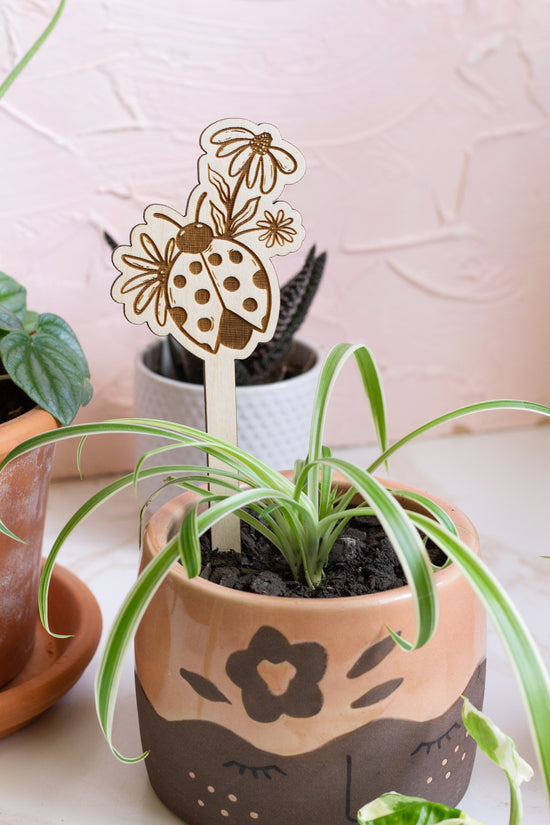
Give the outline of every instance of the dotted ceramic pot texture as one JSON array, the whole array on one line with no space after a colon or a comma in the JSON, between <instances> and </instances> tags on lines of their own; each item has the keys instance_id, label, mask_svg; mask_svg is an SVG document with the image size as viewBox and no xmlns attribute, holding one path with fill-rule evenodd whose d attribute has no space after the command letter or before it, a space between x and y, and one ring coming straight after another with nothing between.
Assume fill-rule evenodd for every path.
<instances>
[{"instance_id":1,"label":"dotted ceramic pot texture","mask_svg":"<svg viewBox=\"0 0 550 825\"><path fill-rule=\"evenodd\" d=\"M201 579L188 580L177 564L146 612L136 638L137 697L143 746L150 752L146 762L151 784L161 799L189 825L241 824L255 821L273 825L341 825L355 821L358 808L382 792L394 790L456 805L467 788L476 747L461 725L461 694L465 693L480 708L484 689L485 617L480 604L454 565L436 574L441 616L435 636L423 649L408 655L399 649L387 632L388 625L409 639L414 635L414 611L409 587L368 596L326 600L283 599L236 592ZM145 532L143 564L158 552L192 498L183 495L156 513ZM467 544L478 551L476 532L465 515L436 498L453 518Z\"/></svg>"}]
</instances>

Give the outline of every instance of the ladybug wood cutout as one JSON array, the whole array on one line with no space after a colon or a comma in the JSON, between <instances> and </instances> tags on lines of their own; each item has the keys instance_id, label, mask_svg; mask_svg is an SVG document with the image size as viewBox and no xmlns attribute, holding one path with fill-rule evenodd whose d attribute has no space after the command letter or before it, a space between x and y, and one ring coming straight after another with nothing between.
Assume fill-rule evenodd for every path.
<instances>
[{"instance_id":1,"label":"ladybug wood cutout","mask_svg":"<svg viewBox=\"0 0 550 825\"><path fill-rule=\"evenodd\" d=\"M158 335L172 334L183 346L203 359L218 355L235 358L246 358L259 342L269 340L275 331L279 312L279 285L270 257L295 251L301 244L304 234L300 215L287 204L276 200L286 183L295 182L304 174L305 161L297 149L283 140L275 127L243 120L224 120L214 124L204 131L200 142L205 152L198 161L199 184L191 193L185 217L169 206L151 205L144 212L145 222L132 230L129 246L117 247L112 259L120 274L111 288L113 298L124 305L126 317L133 323L146 323Z\"/></svg>"}]
</instances>

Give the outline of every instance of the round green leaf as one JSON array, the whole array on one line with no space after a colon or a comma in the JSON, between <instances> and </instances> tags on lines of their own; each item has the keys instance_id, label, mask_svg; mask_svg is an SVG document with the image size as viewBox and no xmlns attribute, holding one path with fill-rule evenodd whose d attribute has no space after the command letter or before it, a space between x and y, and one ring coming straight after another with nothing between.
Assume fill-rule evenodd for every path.
<instances>
[{"instance_id":1,"label":"round green leaf","mask_svg":"<svg viewBox=\"0 0 550 825\"><path fill-rule=\"evenodd\" d=\"M0 354L6 370L14 382L33 400L50 413L63 424L69 424L75 416L82 402L85 379L79 360L70 347L56 337L42 332L30 336L23 331L14 331L5 336L0 343Z\"/></svg>"},{"instance_id":2,"label":"round green leaf","mask_svg":"<svg viewBox=\"0 0 550 825\"><path fill-rule=\"evenodd\" d=\"M0 271L0 306L15 314L23 323L26 306L26 289L14 279Z\"/></svg>"},{"instance_id":3,"label":"round green leaf","mask_svg":"<svg viewBox=\"0 0 550 825\"><path fill-rule=\"evenodd\" d=\"M39 315L37 328L39 333L44 333L53 337L64 343L72 352L76 359L84 376L89 378L90 374L88 364L86 358L75 333L68 323L58 316L51 313L44 313Z\"/></svg>"},{"instance_id":4,"label":"round green leaf","mask_svg":"<svg viewBox=\"0 0 550 825\"><path fill-rule=\"evenodd\" d=\"M0 331L8 332L22 329L23 325L18 316L0 303Z\"/></svg>"}]
</instances>

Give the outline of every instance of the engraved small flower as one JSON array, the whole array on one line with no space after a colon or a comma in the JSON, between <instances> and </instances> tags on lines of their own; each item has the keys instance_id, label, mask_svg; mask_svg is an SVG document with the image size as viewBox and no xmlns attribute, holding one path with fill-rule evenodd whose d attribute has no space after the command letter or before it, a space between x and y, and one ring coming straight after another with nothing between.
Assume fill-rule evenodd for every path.
<instances>
[{"instance_id":1,"label":"engraved small flower","mask_svg":"<svg viewBox=\"0 0 550 825\"><path fill-rule=\"evenodd\" d=\"M219 147L216 151L217 157L231 157L229 168L229 175L234 177L240 174L246 177L246 184L249 189L253 188L259 179L260 191L264 194L270 193L275 187L278 173L291 174L297 170L297 161L288 151L272 144L272 137L267 131L257 134L244 127L228 127L217 132L211 137L211 142Z\"/></svg>"},{"instance_id":2,"label":"engraved small flower","mask_svg":"<svg viewBox=\"0 0 550 825\"><path fill-rule=\"evenodd\" d=\"M139 316L154 302L154 312L157 323L162 327L166 324L168 311L167 283L171 267L179 252L176 246L175 238L170 238L166 244L164 253L160 252L159 248L151 236L145 232L141 232L139 236L139 247L136 252L143 250L144 255L125 253L121 254L120 260L124 267L122 276L118 280L122 282L119 293L123 296L135 293L131 302L134 313ZM137 270L137 274L132 274L133 270Z\"/></svg>"},{"instance_id":3,"label":"engraved small flower","mask_svg":"<svg viewBox=\"0 0 550 825\"><path fill-rule=\"evenodd\" d=\"M226 666L226 671L230 679L241 689L244 708L251 719L264 723L274 722L282 715L299 718L306 718L314 716L319 713L323 705L323 696L318 685L327 668L327 654L325 648L317 642L307 642L291 644L279 631L272 627L264 626L257 631L246 650L236 651L229 656ZM288 663L295 671L283 695L273 695L260 673L261 664L266 662L276 665Z\"/></svg>"},{"instance_id":4,"label":"engraved small flower","mask_svg":"<svg viewBox=\"0 0 550 825\"><path fill-rule=\"evenodd\" d=\"M273 247L276 243L281 246L288 242L292 242L293 238L297 233L293 226L293 218L289 217L285 218L285 214L283 210L279 209L275 217L268 209L264 213L264 220L257 221L256 226L260 229L265 230L259 237L259 241L265 241L267 249Z\"/></svg>"}]
</instances>

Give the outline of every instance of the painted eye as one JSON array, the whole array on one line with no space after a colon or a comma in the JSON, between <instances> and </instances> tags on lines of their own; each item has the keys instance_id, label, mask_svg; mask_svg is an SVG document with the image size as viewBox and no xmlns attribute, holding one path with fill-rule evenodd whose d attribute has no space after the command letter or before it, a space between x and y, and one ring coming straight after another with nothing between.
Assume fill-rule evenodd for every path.
<instances>
[{"instance_id":1,"label":"painted eye","mask_svg":"<svg viewBox=\"0 0 550 825\"><path fill-rule=\"evenodd\" d=\"M417 747L411 754L412 756L420 752L422 748L426 748L426 753L429 754L431 749L436 745L439 750L444 740L450 741L452 737L451 736L451 732L455 729L460 730L462 726L458 723L455 722L443 735L436 739L430 742L424 742L420 743Z\"/></svg>"},{"instance_id":2,"label":"painted eye","mask_svg":"<svg viewBox=\"0 0 550 825\"><path fill-rule=\"evenodd\" d=\"M277 765L259 766L256 767L252 766L248 766L236 761L231 761L223 763L222 767L228 768L233 767L237 768L241 777L249 771L256 780L262 777L271 781L273 773L278 773L285 776L288 775L281 769Z\"/></svg>"}]
</instances>

